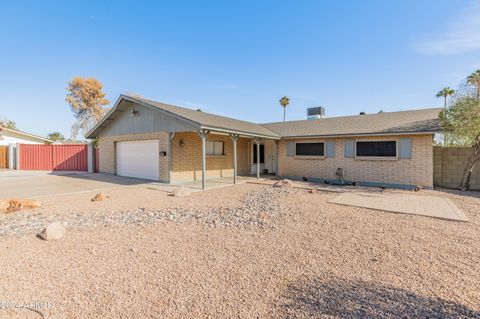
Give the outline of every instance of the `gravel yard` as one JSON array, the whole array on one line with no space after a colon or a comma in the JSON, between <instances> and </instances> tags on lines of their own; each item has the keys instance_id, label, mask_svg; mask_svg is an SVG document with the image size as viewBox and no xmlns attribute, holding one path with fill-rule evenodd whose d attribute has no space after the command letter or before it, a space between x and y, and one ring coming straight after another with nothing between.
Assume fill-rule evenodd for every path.
<instances>
[{"instance_id":1,"label":"gravel yard","mask_svg":"<svg viewBox=\"0 0 480 319\"><path fill-rule=\"evenodd\" d=\"M133 187L106 191L107 199L103 202L89 202L95 194L66 195L41 199L45 206L36 210L0 216L0 247L2 254L0 265L0 318L120 318L312 318L384 318L391 317L480 318L480 273L477 268L480 257L480 200L473 196L424 190L419 193L450 197L469 219L468 223L453 222L417 216L394 214L327 203L335 194L324 192L244 184L236 186L194 193L186 197L172 197L158 190ZM67 221L67 235L59 241L42 241L34 236L50 220ZM37 307L9 309L4 302L37 302Z\"/></svg>"}]
</instances>

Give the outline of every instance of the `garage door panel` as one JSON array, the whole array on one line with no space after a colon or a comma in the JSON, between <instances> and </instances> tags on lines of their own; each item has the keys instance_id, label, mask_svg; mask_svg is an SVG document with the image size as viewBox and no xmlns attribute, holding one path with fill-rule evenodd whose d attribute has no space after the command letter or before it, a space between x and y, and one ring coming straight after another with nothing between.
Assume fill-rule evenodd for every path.
<instances>
[{"instance_id":1,"label":"garage door panel","mask_svg":"<svg viewBox=\"0 0 480 319\"><path fill-rule=\"evenodd\" d=\"M159 181L159 142L156 140L147 140L145 141L139 141L117 142L117 175L121 176L139 178Z\"/></svg>"}]
</instances>

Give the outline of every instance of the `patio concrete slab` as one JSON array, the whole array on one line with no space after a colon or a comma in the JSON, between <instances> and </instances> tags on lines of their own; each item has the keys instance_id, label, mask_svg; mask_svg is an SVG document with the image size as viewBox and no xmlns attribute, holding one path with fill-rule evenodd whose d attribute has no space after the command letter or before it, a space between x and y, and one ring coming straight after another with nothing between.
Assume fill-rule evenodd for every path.
<instances>
[{"instance_id":1,"label":"patio concrete slab","mask_svg":"<svg viewBox=\"0 0 480 319\"><path fill-rule=\"evenodd\" d=\"M207 190L229 186L233 186L233 177L223 177L219 178L207 179L205 182L205 187ZM201 180L197 180L199 181L179 182L172 185L176 185L181 186L185 188L189 188L198 190L202 190L202 185ZM253 181L257 181L256 177L250 176L237 176L237 185ZM259 179L264 181L264 178Z\"/></svg>"},{"instance_id":2,"label":"patio concrete slab","mask_svg":"<svg viewBox=\"0 0 480 319\"><path fill-rule=\"evenodd\" d=\"M388 192L384 193L364 192L346 192L329 201L330 203L365 208L389 212L418 215L457 221L468 221L465 215L450 199L434 196L415 195L401 192Z\"/></svg>"}]
</instances>

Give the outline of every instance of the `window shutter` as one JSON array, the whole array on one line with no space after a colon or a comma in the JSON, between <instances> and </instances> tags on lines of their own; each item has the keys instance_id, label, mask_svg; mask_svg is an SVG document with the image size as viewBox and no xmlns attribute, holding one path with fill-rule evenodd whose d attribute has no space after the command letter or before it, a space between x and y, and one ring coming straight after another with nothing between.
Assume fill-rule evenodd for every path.
<instances>
[{"instance_id":1,"label":"window shutter","mask_svg":"<svg viewBox=\"0 0 480 319\"><path fill-rule=\"evenodd\" d=\"M325 156L328 157L335 157L335 141L327 141L326 144L326 149Z\"/></svg>"},{"instance_id":2,"label":"window shutter","mask_svg":"<svg viewBox=\"0 0 480 319\"><path fill-rule=\"evenodd\" d=\"M402 159L411 159L412 157L412 139L410 138L401 138L403 139L399 139L399 155L398 157Z\"/></svg>"},{"instance_id":3,"label":"window shutter","mask_svg":"<svg viewBox=\"0 0 480 319\"><path fill-rule=\"evenodd\" d=\"M354 158L355 156L355 141L353 140L345 140L344 143L344 157L347 158Z\"/></svg>"},{"instance_id":4,"label":"window shutter","mask_svg":"<svg viewBox=\"0 0 480 319\"><path fill-rule=\"evenodd\" d=\"M288 142L287 145L287 157L294 157L295 155L295 142Z\"/></svg>"}]
</instances>

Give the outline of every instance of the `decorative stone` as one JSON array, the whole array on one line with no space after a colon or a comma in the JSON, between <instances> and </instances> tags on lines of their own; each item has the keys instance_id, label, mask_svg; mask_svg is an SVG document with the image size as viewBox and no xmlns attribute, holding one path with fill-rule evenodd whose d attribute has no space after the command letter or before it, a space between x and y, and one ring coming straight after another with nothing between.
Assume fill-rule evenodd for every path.
<instances>
[{"instance_id":1,"label":"decorative stone","mask_svg":"<svg viewBox=\"0 0 480 319\"><path fill-rule=\"evenodd\" d=\"M59 222L54 222L50 224L38 235L41 239L48 241L61 239L65 234L65 229L61 223Z\"/></svg>"},{"instance_id":2,"label":"decorative stone","mask_svg":"<svg viewBox=\"0 0 480 319\"><path fill-rule=\"evenodd\" d=\"M275 187L279 187L284 188L284 187L288 188L292 188L293 187L293 183L292 181L287 179L283 179L283 180L278 181L272 185Z\"/></svg>"}]
</instances>

